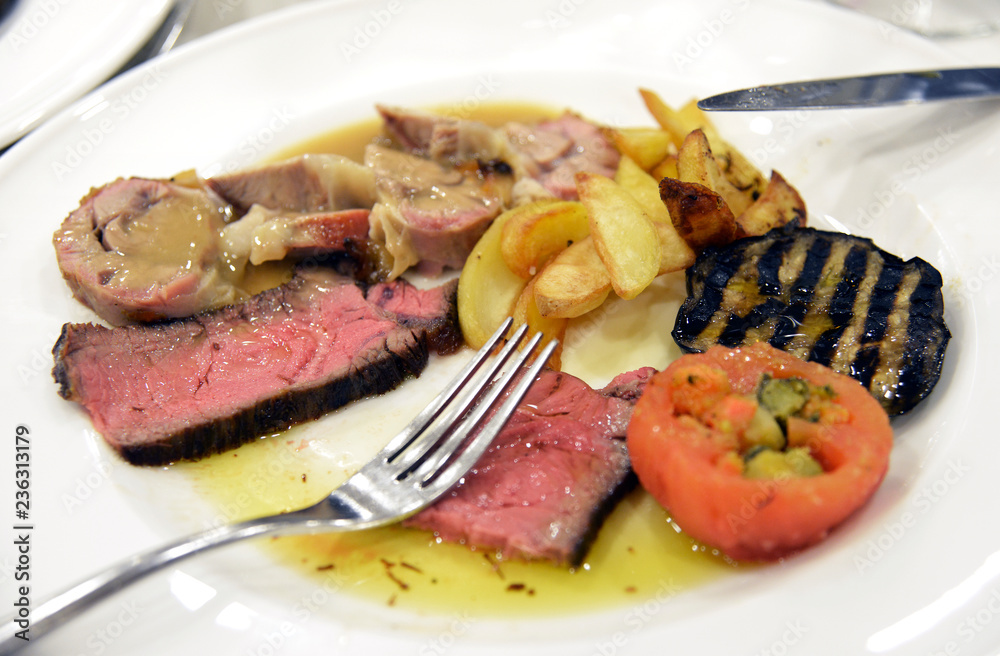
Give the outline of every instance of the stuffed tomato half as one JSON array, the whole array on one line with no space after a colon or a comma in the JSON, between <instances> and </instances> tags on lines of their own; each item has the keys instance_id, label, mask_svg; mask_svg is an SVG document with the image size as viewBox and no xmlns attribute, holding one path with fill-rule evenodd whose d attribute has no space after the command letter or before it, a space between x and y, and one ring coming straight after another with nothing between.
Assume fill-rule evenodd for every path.
<instances>
[{"instance_id":1,"label":"stuffed tomato half","mask_svg":"<svg viewBox=\"0 0 1000 656\"><path fill-rule=\"evenodd\" d=\"M893 439L888 416L872 395L856 381L815 363L806 362L762 342L738 349L716 346L702 353L685 355L654 376L636 406L626 437L632 465L643 487L667 509L678 526L696 540L738 560L775 560L819 541L869 500L886 475Z\"/></svg>"}]
</instances>

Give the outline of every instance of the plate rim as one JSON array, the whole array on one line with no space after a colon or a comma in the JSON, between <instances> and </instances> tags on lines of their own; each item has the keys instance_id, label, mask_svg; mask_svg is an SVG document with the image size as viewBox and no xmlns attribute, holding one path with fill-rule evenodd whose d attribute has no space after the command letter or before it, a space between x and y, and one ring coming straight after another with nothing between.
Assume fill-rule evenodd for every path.
<instances>
[{"instance_id":1,"label":"plate rim","mask_svg":"<svg viewBox=\"0 0 1000 656\"><path fill-rule=\"evenodd\" d=\"M22 157L26 159L30 158L28 151L30 146L45 139L67 124L70 116L75 115L75 109L69 108L60 114L61 119L54 119L50 123L29 136L14 148L4 157L0 158L0 171L4 170L6 166L13 167ZM327 10L320 7L332 7L350 4L359 5L370 5L375 3L357 2L348 3L336 2L330 2L313 5L300 5L287 11L282 20L293 22L301 19L301 14L307 14L313 11L320 13ZM238 25L232 29L225 38L237 38L246 34L243 29L266 29L272 18L261 18L252 25L241 29ZM220 37L219 44L199 42L189 43L191 52L197 53L200 48L220 47L224 40ZM148 68L141 68L131 73L121 84L123 88L133 80L148 72ZM183 55L187 50L178 49L176 57L194 57L195 54ZM81 100L74 107L87 107L87 100ZM168 60L164 60L162 65L167 65Z\"/></svg>"}]
</instances>

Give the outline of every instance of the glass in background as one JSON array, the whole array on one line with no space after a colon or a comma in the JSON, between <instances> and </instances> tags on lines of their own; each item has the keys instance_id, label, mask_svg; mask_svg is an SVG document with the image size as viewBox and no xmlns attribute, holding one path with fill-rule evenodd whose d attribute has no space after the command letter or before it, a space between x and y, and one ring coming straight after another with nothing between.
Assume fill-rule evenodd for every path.
<instances>
[{"instance_id":1,"label":"glass in background","mask_svg":"<svg viewBox=\"0 0 1000 656\"><path fill-rule=\"evenodd\" d=\"M830 0L836 4L868 14L876 18L932 38L952 38L982 36L1000 32L1000 0Z\"/></svg>"}]
</instances>

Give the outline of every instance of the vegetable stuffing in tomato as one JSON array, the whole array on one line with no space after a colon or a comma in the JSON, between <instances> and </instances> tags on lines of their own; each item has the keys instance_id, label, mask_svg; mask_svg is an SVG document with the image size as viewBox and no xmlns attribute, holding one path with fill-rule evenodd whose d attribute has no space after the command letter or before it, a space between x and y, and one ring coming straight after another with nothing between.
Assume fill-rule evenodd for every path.
<instances>
[{"instance_id":1,"label":"vegetable stuffing in tomato","mask_svg":"<svg viewBox=\"0 0 1000 656\"><path fill-rule=\"evenodd\" d=\"M893 438L887 415L875 398L856 381L818 364L804 361L761 342L738 349L716 346L702 353L685 355L654 376L636 406L628 431L627 443L633 468L644 488L669 511L675 523L691 537L737 560L775 560L819 541L868 501L886 475Z\"/></svg>"}]
</instances>

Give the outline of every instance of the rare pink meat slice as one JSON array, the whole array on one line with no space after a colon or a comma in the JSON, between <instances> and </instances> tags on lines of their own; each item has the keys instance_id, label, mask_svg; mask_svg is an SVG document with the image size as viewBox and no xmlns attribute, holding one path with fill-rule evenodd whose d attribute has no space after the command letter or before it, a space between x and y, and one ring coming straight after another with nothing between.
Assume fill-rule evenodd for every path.
<instances>
[{"instance_id":1,"label":"rare pink meat slice","mask_svg":"<svg viewBox=\"0 0 1000 656\"><path fill-rule=\"evenodd\" d=\"M439 354L446 354L458 349L465 342L459 327L457 306L453 295L430 293L411 284L402 284L398 281L376 283L367 289L366 296L367 301L378 308L385 314L401 325L416 330L425 332L430 343ZM452 282L446 289L457 288L457 282Z\"/></svg>"},{"instance_id":2,"label":"rare pink meat slice","mask_svg":"<svg viewBox=\"0 0 1000 656\"><path fill-rule=\"evenodd\" d=\"M377 303L369 302L356 283L324 269L300 270L289 284L259 294L245 303L171 322L110 328L91 324L67 324L54 348L55 366L53 373L63 397L81 404L104 439L130 463L157 465L223 451L260 436L314 418L357 399L390 390L407 377L419 375L428 359L428 346L447 353L457 348L457 327L430 335L423 328L404 325ZM412 293L419 301L410 305L428 323L454 314L455 283ZM407 282L393 282L401 297L410 294Z\"/></svg>"},{"instance_id":3,"label":"rare pink meat slice","mask_svg":"<svg viewBox=\"0 0 1000 656\"><path fill-rule=\"evenodd\" d=\"M624 375L599 391L574 376L549 370L543 372L501 434L463 482L435 504L406 521L409 526L429 530L442 539L496 550L505 557L548 560L562 565L579 566L606 515L634 484L624 440L635 397L654 370L647 368Z\"/></svg>"}]
</instances>

